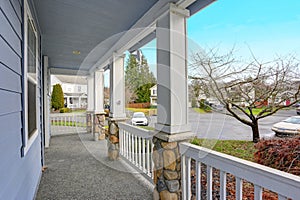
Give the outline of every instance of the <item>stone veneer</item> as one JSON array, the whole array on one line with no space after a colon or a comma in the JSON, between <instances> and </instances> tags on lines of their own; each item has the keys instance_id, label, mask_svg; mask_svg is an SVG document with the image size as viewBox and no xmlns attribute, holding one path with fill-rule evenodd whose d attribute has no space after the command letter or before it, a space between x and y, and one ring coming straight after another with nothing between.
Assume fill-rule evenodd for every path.
<instances>
[{"instance_id":1,"label":"stone veneer","mask_svg":"<svg viewBox=\"0 0 300 200\"><path fill-rule=\"evenodd\" d=\"M107 140L108 152L108 156L109 160L117 160L119 157L119 131L118 122L123 122L127 119L119 119L109 118L108 121L109 128L106 136Z\"/></svg>"},{"instance_id":2,"label":"stone veneer","mask_svg":"<svg viewBox=\"0 0 300 200\"><path fill-rule=\"evenodd\" d=\"M94 119L93 132L94 140L96 141L105 139L105 113L97 113L99 114L94 114L94 118L92 119Z\"/></svg>"},{"instance_id":3,"label":"stone veneer","mask_svg":"<svg viewBox=\"0 0 300 200\"><path fill-rule=\"evenodd\" d=\"M154 173L154 183L156 186L154 193L154 199L169 200L174 200L181 199L181 166L179 148L178 142L166 142L158 138L154 137L153 139L154 147L153 151Z\"/></svg>"},{"instance_id":4,"label":"stone veneer","mask_svg":"<svg viewBox=\"0 0 300 200\"><path fill-rule=\"evenodd\" d=\"M93 122L94 124L93 119L94 115L93 117L93 112L91 111L87 111L86 114L86 122L87 126L86 124L87 132L88 133L92 133L93 129Z\"/></svg>"}]
</instances>

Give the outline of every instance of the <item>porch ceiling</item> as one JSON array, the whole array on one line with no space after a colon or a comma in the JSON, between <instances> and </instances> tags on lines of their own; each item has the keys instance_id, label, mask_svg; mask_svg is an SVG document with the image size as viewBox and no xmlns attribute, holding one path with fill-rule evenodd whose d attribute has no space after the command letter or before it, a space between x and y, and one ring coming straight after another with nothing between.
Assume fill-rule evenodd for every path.
<instances>
[{"instance_id":1,"label":"porch ceiling","mask_svg":"<svg viewBox=\"0 0 300 200\"><path fill-rule=\"evenodd\" d=\"M75 74L79 70L86 72L92 68L100 58L102 58L105 54L120 38L123 32L128 30L158 2L164 5L170 2L176 2L180 0L88 0L62 0L32 0L34 5L37 17L42 34L42 45L43 55L49 56L49 67L63 74ZM193 13L212 0L199 0L190 7L191 12ZM101 48L97 48L97 53L88 54L101 42ZM74 54L73 51L80 51L79 55ZM84 59L89 55L88 60Z\"/></svg>"}]
</instances>

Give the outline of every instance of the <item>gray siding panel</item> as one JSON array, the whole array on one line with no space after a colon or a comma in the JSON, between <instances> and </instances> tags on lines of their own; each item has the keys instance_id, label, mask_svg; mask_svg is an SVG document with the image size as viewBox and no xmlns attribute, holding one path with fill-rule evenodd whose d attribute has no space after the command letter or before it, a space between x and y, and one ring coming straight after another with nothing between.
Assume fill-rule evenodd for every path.
<instances>
[{"instance_id":1,"label":"gray siding panel","mask_svg":"<svg viewBox=\"0 0 300 200\"><path fill-rule=\"evenodd\" d=\"M13 8L9 0L1 0L0 3L0 7L2 11L3 14L5 14L14 29L21 39L21 24L17 15L13 9Z\"/></svg>"},{"instance_id":2,"label":"gray siding panel","mask_svg":"<svg viewBox=\"0 0 300 200\"><path fill-rule=\"evenodd\" d=\"M13 91L14 92L21 93L21 79L20 75L14 72L2 64L0 62L0 74L6 74L6 76L1 78L0 81L0 88L7 90Z\"/></svg>"},{"instance_id":3,"label":"gray siding panel","mask_svg":"<svg viewBox=\"0 0 300 200\"><path fill-rule=\"evenodd\" d=\"M20 112L22 110L21 101L21 95L16 93L11 92L3 90L0 90L0 116L3 115L16 112ZM0 130L2 130L1 128L0 126ZM5 127L3 127L4 129L5 131Z\"/></svg>"},{"instance_id":4,"label":"gray siding panel","mask_svg":"<svg viewBox=\"0 0 300 200\"><path fill-rule=\"evenodd\" d=\"M15 71L19 74L21 74L21 59L7 44L0 36L0 62L7 66L11 69Z\"/></svg>"},{"instance_id":5,"label":"gray siding panel","mask_svg":"<svg viewBox=\"0 0 300 200\"><path fill-rule=\"evenodd\" d=\"M0 188L0 199L10 200L11 199L33 199L41 174L41 132L40 128L36 139L30 147L27 153L22 158L21 150L22 144L22 121L24 116L22 116L22 80L24 77L22 73L22 52L21 48L22 40L21 23L23 20L21 15L22 1L16 0L0 0L0 86L0 160ZM41 102L38 100L37 105L39 106ZM38 109L38 114L40 114Z\"/></svg>"},{"instance_id":6,"label":"gray siding panel","mask_svg":"<svg viewBox=\"0 0 300 200\"><path fill-rule=\"evenodd\" d=\"M0 139L1 137L0 144L0 152L6 152L6 147L4 146L11 145L15 140L15 142L19 147L20 149L21 145L21 141L22 142L19 134L21 130L22 125L21 122L21 112L15 112L17 113L12 113L8 115L2 116L0 116L0 127L5 127L5 132L3 128L0 132ZM0 162L0 168L4 163ZM18 148L17 151L19 151ZM0 174L1 176L1 172Z\"/></svg>"},{"instance_id":7,"label":"gray siding panel","mask_svg":"<svg viewBox=\"0 0 300 200\"><path fill-rule=\"evenodd\" d=\"M20 21L21 21L22 16L21 15L21 9L20 2L17 0L10 0L12 5L13 5L15 11Z\"/></svg>"},{"instance_id":8,"label":"gray siding panel","mask_svg":"<svg viewBox=\"0 0 300 200\"><path fill-rule=\"evenodd\" d=\"M0 184L1 188L0 193L0 199L7 199L5 200L14 199L33 199L35 192L41 173L41 166L40 141L39 137L33 144L27 154L26 159L22 159L16 154L10 153L10 158L15 160L9 165L12 165L8 168L8 172L12 171L15 173L8 173L2 177L5 179L1 179Z\"/></svg>"},{"instance_id":9,"label":"gray siding panel","mask_svg":"<svg viewBox=\"0 0 300 200\"><path fill-rule=\"evenodd\" d=\"M1 23L0 30L0 34L13 49L20 55L21 49L21 43L20 39L14 31L9 23L2 12L0 12L0 25ZM20 27L20 24L19 25Z\"/></svg>"}]
</instances>

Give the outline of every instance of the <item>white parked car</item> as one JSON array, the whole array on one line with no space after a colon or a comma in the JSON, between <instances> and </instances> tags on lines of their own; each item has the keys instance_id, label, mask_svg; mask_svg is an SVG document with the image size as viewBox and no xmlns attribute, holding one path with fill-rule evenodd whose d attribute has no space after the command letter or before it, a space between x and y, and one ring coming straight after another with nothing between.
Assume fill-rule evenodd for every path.
<instances>
[{"instance_id":1,"label":"white parked car","mask_svg":"<svg viewBox=\"0 0 300 200\"><path fill-rule=\"evenodd\" d=\"M134 125L142 125L147 126L148 124L148 120L143 112L135 112L134 111L133 116L131 120L131 124Z\"/></svg>"},{"instance_id":2,"label":"white parked car","mask_svg":"<svg viewBox=\"0 0 300 200\"><path fill-rule=\"evenodd\" d=\"M300 134L300 116L293 116L273 125L272 129L278 136L283 135L295 135Z\"/></svg>"}]
</instances>

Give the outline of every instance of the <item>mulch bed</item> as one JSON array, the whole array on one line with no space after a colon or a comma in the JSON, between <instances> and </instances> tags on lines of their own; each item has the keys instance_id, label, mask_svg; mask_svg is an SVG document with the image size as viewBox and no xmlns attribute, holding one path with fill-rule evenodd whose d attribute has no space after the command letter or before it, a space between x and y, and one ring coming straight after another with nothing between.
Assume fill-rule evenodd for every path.
<instances>
[{"instance_id":1,"label":"mulch bed","mask_svg":"<svg viewBox=\"0 0 300 200\"><path fill-rule=\"evenodd\" d=\"M227 174L226 191L227 192L226 197L227 200L235 200L236 198L236 194L235 177L231 174ZM213 199L220 199L220 171L217 169L213 169L213 186L212 184L213 190ZM206 165L202 164L201 165L201 199L207 199L207 178ZM254 185L251 183L244 180L243 181L243 200L253 200L254 198ZM196 199L196 181L197 179L195 171L196 171L196 165L195 160L192 160L191 167L191 184L192 200ZM271 191L264 189L263 192L263 199L272 200L277 200L279 196L275 193Z\"/></svg>"}]
</instances>

